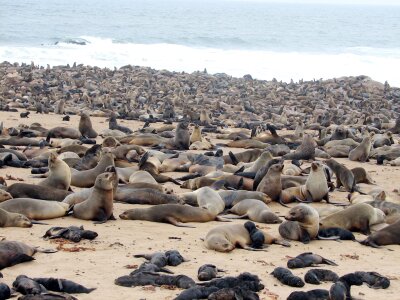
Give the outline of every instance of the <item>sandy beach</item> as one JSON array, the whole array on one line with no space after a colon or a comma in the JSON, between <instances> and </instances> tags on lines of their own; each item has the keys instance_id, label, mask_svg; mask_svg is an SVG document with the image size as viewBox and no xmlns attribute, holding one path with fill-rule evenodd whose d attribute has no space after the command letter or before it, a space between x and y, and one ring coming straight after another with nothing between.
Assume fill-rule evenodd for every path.
<instances>
[{"instance_id":1,"label":"sandy beach","mask_svg":"<svg viewBox=\"0 0 400 300\"><path fill-rule=\"evenodd\" d=\"M141 221L117 220L98 225L69 216L45 221L50 225L36 225L31 228L2 228L0 235L9 240L21 241L31 245L43 248L58 248L59 252L51 254L36 253L34 261L4 269L2 281L11 285L16 276L24 274L30 277L58 277L72 280L91 288L97 288L92 293L76 295L78 299L173 299L181 290L177 289L146 287L127 288L115 285L114 280L120 276L127 275L145 260L140 258L133 258L134 254L155 252L176 249L189 261L170 269L176 274L184 274L196 280L198 268L203 264L211 263L226 271L225 275L237 275L243 272L250 272L259 276L266 288L260 292L260 299L285 299L295 289L281 284L270 274L276 266L285 266L288 259L304 252L313 252L335 261L339 266L321 266L336 272L339 276L356 271L375 271L391 279L390 288L375 290L369 288L365 285L352 287L352 295L358 299L398 299L400 271L398 265L400 261L400 247L396 245L386 246L379 249L370 248L351 241L324 241L316 240L306 245L299 242L291 242L291 248L274 245L269 246L266 252L251 252L240 249L236 249L230 253L220 253L206 249L202 240L210 229L222 223L215 222L190 224L197 228L181 228L166 224ZM336 159L349 167L362 166L369 172L378 185L388 192L393 201L399 204L400 196L392 190L399 189L400 167L378 166L374 160L368 163L351 162L347 159ZM43 240L42 235L52 226L71 226L69 225L83 226L87 229L96 231L99 235L94 241L82 241L78 244ZM48 129L59 125L77 128L80 116L71 116L71 122L61 122L61 116L52 114L44 115L32 113L28 119L19 119L19 113L0 112L0 120L8 127L39 122ZM28 183L37 183L39 179L30 174L30 169L5 168L0 169L0 176L10 175L21 178ZM105 118L91 117L93 125L98 132L109 127ZM139 205L115 203L113 215L117 216L125 210ZM120 124L128 127L134 130L142 126L143 122L120 120ZM278 236L278 225L258 224L260 228ZM346 201L347 193L337 191L330 193L332 200ZM330 289L330 282L317 286L307 284L299 290L305 291L317 288ZM286 213L288 209L272 202L270 208L281 215ZM307 272L308 268L294 270L293 273L301 277ZM187 191L169 183L176 193ZM166 173L175 178L183 173ZM356 233L358 241L366 237ZM8 186L16 181L7 180ZM246 220L235 220L234 222L242 223ZM316 207L327 204L315 204ZM243 149L233 149L237 152Z\"/></svg>"}]
</instances>

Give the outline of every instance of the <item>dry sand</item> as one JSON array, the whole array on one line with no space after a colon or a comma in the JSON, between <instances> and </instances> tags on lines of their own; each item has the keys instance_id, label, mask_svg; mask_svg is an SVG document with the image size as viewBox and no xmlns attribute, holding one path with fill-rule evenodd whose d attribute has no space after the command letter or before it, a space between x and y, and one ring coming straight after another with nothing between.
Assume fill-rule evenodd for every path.
<instances>
[{"instance_id":1,"label":"dry sand","mask_svg":"<svg viewBox=\"0 0 400 300\"><path fill-rule=\"evenodd\" d=\"M295 289L281 284L269 274L278 266L285 266L288 259L304 252L314 252L335 261L339 266L322 266L341 275L356 271L376 271L392 279L390 288L383 290L375 290L364 286L352 288L352 295L358 299L399 299L400 283L400 247L396 245L376 249L364 246L352 241L312 241L308 246L294 241L289 249L278 245L271 245L266 252L253 252L237 249L229 253L219 253L206 249L202 240L210 229L222 223L212 222L203 224L195 223L196 228L179 228L171 225L141 221L132 221L118 220L99 225L69 217L46 221L48 226L36 225L30 229L14 228L2 228L1 233L6 239L19 241L44 248L55 248L59 245L53 241L44 241L41 237L50 226L59 226L82 225L87 229L96 231L100 235L93 241L83 241L78 244L64 244L64 248L82 247L80 252L72 252L61 250L54 254L35 254L35 261L25 263L2 270L4 276L3 281L11 285L16 276L23 274L32 277L58 277L73 280L88 287L97 289L90 294L76 295L80 299L173 299L181 291L164 288L143 287L129 288L117 286L113 282L117 277L129 274L132 270L126 266L134 267L141 264L144 260L132 256L139 253L148 253L173 249L179 250L188 261L177 267L169 267L177 274L185 274L196 280L197 270L202 264L211 263L226 271L226 275L236 275L246 271L259 275L266 288L260 292L260 299L285 299ZM362 164L344 159L338 159L349 167L362 166L366 168L378 185L389 191L393 200L399 203L400 197L392 191L399 186L400 167L377 166L374 161ZM19 113L0 112L0 118L6 127L37 122L48 128L60 125L78 127L79 116L71 116L71 122L63 122L60 115L43 115L31 114L29 119L19 119ZM30 174L30 169L18 169L7 167L0 170L0 176L11 175L23 178L28 184L40 181ZM98 132L108 127L108 122L103 118L92 117L93 126ZM139 205L115 203L113 215L117 216L125 210ZM299 290L305 291L317 288L329 289L330 283L317 286L307 284ZM128 126L134 130L143 123L132 121L119 121L121 125ZM334 191L331 199L344 201L348 193ZM259 224L261 228L277 234L278 225ZM283 214L288 210L275 203L270 205L273 211ZM299 269L292 271L303 278L308 269ZM185 191L176 186L171 185L177 193ZM356 234L358 240L364 239L364 235ZM246 220L236 220L238 224ZM15 182L8 180L9 185ZM172 173L175 178L179 174Z\"/></svg>"}]
</instances>

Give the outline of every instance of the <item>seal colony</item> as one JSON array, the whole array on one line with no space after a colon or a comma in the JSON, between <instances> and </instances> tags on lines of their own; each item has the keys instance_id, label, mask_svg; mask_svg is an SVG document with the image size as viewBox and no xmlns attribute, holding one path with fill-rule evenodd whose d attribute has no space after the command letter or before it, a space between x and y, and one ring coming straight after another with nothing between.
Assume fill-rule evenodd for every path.
<instances>
[{"instance_id":1,"label":"seal colony","mask_svg":"<svg viewBox=\"0 0 400 300\"><path fill-rule=\"evenodd\" d=\"M249 76L234 78L224 74L209 75L205 72L179 73L129 66L113 70L79 65L42 68L32 65L5 64L0 64L0 146L1 182L0 199L2 235L9 241L18 241L43 248L56 248L60 251L54 256L39 254L16 267L2 269L5 285L18 287L17 292L26 292L25 284L36 287L35 277L47 277L46 267L59 278L67 278L90 288L91 295L79 295L79 299L105 298L216 299L220 297L261 297L264 286L283 299L317 294L323 300L338 294L363 293L368 298L390 297L400 286L386 278L400 276L395 263L400 261L398 231L400 215L398 184L400 90L374 81L364 76L287 83L255 80ZM305 266L334 261L332 280L315 291L305 277L305 287L299 292L297 282L305 276L297 270L284 271L285 264L298 257L306 258ZM221 282L198 284L194 276L202 265L214 266L211 273ZM47 291L35 289L43 298L74 299L66 294L48 295L67 291L59 286L53 291L46 284ZM133 253L143 253L146 247L155 253L128 276L124 267L143 263ZM184 290L171 290L156 287L154 291L137 287L145 283L156 286L171 285ZM178 249L185 258L181 266L169 268L179 256L169 249ZM83 226L90 232L97 232L91 239L81 238ZM383 251L392 250L388 259L381 260ZM61 238L72 241L73 246L59 242ZM185 227L166 226L163 222ZM93 265L97 272L88 272ZM368 246L377 247L372 253ZM15 182L20 177L26 182Z\"/></svg>"}]
</instances>

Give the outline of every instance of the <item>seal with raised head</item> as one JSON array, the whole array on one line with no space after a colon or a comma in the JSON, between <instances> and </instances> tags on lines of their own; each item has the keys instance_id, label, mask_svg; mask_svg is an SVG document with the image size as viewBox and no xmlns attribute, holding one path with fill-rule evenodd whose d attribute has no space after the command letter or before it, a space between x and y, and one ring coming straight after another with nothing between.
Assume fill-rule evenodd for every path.
<instances>
[{"instance_id":1,"label":"seal with raised head","mask_svg":"<svg viewBox=\"0 0 400 300\"><path fill-rule=\"evenodd\" d=\"M177 204L162 204L154 206L147 208L141 208L131 209L126 211L119 216L121 219L130 220L143 220L147 221L156 222L169 223L175 226L182 227L191 227L193 226L184 225L181 223L194 222L207 222L215 220L217 221L221 220L218 216L203 208Z\"/></svg>"},{"instance_id":2,"label":"seal with raised head","mask_svg":"<svg viewBox=\"0 0 400 300\"><path fill-rule=\"evenodd\" d=\"M283 168L283 164L273 164L269 169L267 173L261 181L257 187L256 191L262 192L266 194L274 201L275 201L279 202L282 189L281 176L281 172Z\"/></svg>"},{"instance_id":3,"label":"seal with raised head","mask_svg":"<svg viewBox=\"0 0 400 300\"><path fill-rule=\"evenodd\" d=\"M371 139L369 135L365 137L364 137L361 143L354 149L349 152L349 160L354 161L366 162L369 158L371 147Z\"/></svg>"},{"instance_id":4,"label":"seal with raised head","mask_svg":"<svg viewBox=\"0 0 400 300\"><path fill-rule=\"evenodd\" d=\"M94 187L89 197L84 201L75 205L73 208L73 213L74 217L85 220L91 220L96 221L99 223L103 223L109 220L115 220L113 213L113 197L114 181L116 176L117 176L115 172L106 172L97 176Z\"/></svg>"},{"instance_id":5,"label":"seal with raised head","mask_svg":"<svg viewBox=\"0 0 400 300\"><path fill-rule=\"evenodd\" d=\"M355 191L356 187L355 179L353 174L352 171L342 164L339 163L333 159L329 159L324 161L325 164L335 173L336 177L336 188L338 188L342 186L347 190L345 191L351 192L351 193Z\"/></svg>"},{"instance_id":6,"label":"seal with raised head","mask_svg":"<svg viewBox=\"0 0 400 300\"><path fill-rule=\"evenodd\" d=\"M302 144L296 149L294 153L289 153L281 157L285 160L291 160L295 159L300 160L300 159L305 160L314 159L315 157L315 151L316 143L310 134L305 134L303 138Z\"/></svg>"},{"instance_id":7,"label":"seal with raised head","mask_svg":"<svg viewBox=\"0 0 400 300\"><path fill-rule=\"evenodd\" d=\"M174 142L176 148L182 150L188 150L190 145L190 137L188 127L188 123L186 122L180 122L177 126L175 135Z\"/></svg>"},{"instance_id":8,"label":"seal with raised head","mask_svg":"<svg viewBox=\"0 0 400 300\"><path fill-rule=\"evenodd\" d=\"M48 158L48 162L49 170L48 177L42 181L38 183L39 186L52 187L56 189L67 190L70 188L71 178L71 172L70 168L63 160L59 159L57 154L52 152Z\"/></svg>"},{"instance_id":9,"label":"seal with raised head","mask_svg":"<svg viewBox=\"0 0 400 300\"><path fill-rule=\"evenodd\" d=\"M79 127L79 132L80 132L82 136L89 138L95 138L98 136L97 132L93 129L92 124L90 118L86 113L82 112L80 115Z\"/></svg>"},{"instance_id":10,"label":"seal with raised head","mask_svg":"<svg viewBox=\"0 0 400 300\"><path fill-rule=\"evenodd\" d=\"M72 169L71 185L78 187L92 187L94 184L96 179L99 174L103 173L108 166L114 165L114 155L111 153L102 153L101 159L95 167L89 170L79 171Z\"/></svg>"},{"instance_id":11,"label":"seal with raised head","mask_svg":"<svg viewBox=\"0 0 400 300\"><path fill-rule=\"evenodd\" d=\"M304 243L309 243L313 239L317 238L319 227L319 215L317 211L312 207L308 205L304 204L298 204L297 206L293 207L285 217L286 221L279 225L279 232L282 237L286 239L295 240L300 241Z\"/></svg>"}]
</instances>

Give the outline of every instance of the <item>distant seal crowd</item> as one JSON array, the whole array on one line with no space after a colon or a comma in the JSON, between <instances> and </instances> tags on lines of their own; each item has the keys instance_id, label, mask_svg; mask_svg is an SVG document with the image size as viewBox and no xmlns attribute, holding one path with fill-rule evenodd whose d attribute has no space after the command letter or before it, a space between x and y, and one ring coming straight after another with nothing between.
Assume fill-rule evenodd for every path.
<instances>
[{"instance_id":1,"label":"distant seal crowd","mask_svg":"<svg viewBox=\"0 0 400 300\"><path fill-rule=\"evenodd\" d=\"M7 173L14 168L30 169L35 178L43 178L33 183L9 183L16 178L1 172L0 227L18 227L22 230L47 223L37 221L64 218L70 225L46 228L44 237L48 239L65 239L74 243L103 238L95 232L86 230L76 223L83 219L103 227L105 223L131 227L134 233L136 226L153 226L150 222L168 223L188 230L171 238L183 241L188 249L201 249L206 255L196 258L199 280L210 280L198 283L185 274L175 275L165 267L187 262L177 250L139 256L149 259L128 275L116 278L114 282L117 286L132 287L148 285L176 287L175 299L259 299L265 285L287 285L294 288L331 281L331 288L292 292L287 299L351 299L351 285L364 285L378 289L390 288L390 277L385 270L361 270L356 263L352 272L340 276L331 270L317 269L309 270L303 280L294 269L324 264L340 268L340 264L311 252L300 253L287 261L287 267L278 266L267 275L265 268L255 275L243 270L239 276L230 276L206 259L214 250L228 257L227 252L244 250L277 253L285 260L285 247L322 244L330 240L343 240L342 245L348 248L370 246L380 251L388 245L400 245L400 204L388 195L393 192L380 187L370 170L382 166L393 168L400 165L400 89L362 76L286 83L253 79L249 74L241 78L203 72L183 73L132 66L110 69L79 65L50 67L4 62L0 64L0 111L20 121L0 120L0 165ZM70 280L49 278L35 278L22 274L15 279L12 290L4 283L0 283L0 299L7 299L17 293L23 295L18 299L76 299L71 294L97 292ZM34 260L33 254L55 252L30 246L21 241L10 241L8 236L0 244L0 268L5 269L17 264ZM186 235L196 226L210 226L194 244L186 245ZM43 115L55 116L62 125L49 127L44 116L39 123L29 121ZM120 201L130 207L115 217L113 212ZM106 128L93 121L100 117ZM133 233L129 239L140 245ZM253 252L243 252L250 259ZM214 221L231 222L220 225ZM113 265L106 270L111 274Z\"/></svg>"}]
</instances>

